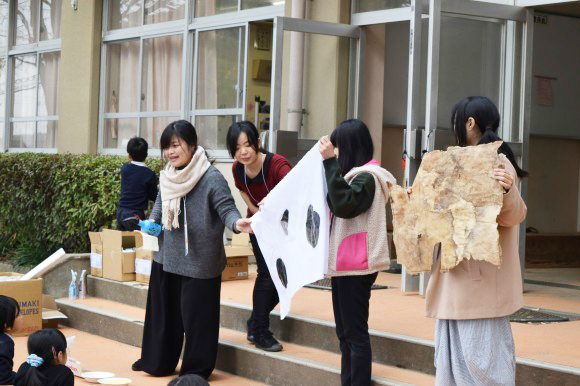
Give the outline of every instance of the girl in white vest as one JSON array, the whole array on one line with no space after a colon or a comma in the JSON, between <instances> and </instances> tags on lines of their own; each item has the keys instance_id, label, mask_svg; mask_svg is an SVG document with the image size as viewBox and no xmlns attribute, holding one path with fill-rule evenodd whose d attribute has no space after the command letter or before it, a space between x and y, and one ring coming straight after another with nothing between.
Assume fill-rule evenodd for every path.
<instances>
[{"instance_id":1,"label":"girl in white vest","mask_svg":"<svg viewBox=\"0 0 580 386\"><path fill-rule=\"evenodd\" d=\"M327 200L332 213L329 253L328 275L332 277L332 289L333 307L337 333L342 354L341 377L341 385L370 385L372 357L368 326L370 291L379 270L387 270L390 265L387 237L386 208L390 186L396 183L395 178L373 159L373 143L367 126L360 120L353 119L342 122L330 135L320 138L319 149L323 157L328 190Z\"/></svg>"}]
</instances>

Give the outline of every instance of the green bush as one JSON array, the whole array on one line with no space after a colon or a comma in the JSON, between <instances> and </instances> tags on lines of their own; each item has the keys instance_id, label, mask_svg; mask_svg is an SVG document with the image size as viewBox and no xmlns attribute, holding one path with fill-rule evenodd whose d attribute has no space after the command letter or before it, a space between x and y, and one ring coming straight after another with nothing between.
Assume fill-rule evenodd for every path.
<instances>
[{"instance_id":1,"label":"green bush","mask_svg":"<svg viewBox=\"0 0 580 386\"><path fill-rule=\"evenodd\" d=\"M74 155L69 154L57 155L26 153L17 154L0 154L0 254L10 258L14 263L30 265L36 264L58 248L63 247L67 253L87 252L89 248L88 231L96 231L103 227L111 227L115 226L116 208L120 192L120 167L128 159L118 156ZM161 167L161 159L147 158L147 165L158 174Z\"/></svg>"}]
</instances>

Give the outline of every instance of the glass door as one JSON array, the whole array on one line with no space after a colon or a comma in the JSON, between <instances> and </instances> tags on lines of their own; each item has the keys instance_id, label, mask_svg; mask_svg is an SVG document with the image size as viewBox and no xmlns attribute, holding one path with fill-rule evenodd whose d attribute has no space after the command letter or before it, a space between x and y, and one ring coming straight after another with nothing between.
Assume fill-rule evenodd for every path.
<instances>
[{"instance_id":1,"label":"glass door","mask_svg":"<svg viewBox=\"0 0 580 386\"><path fill-rule=\"evenodd\" d=\"M528 157L527 153L529 137L531 77L531 64L533 11L518 7L470 0L429 0L429 30L428 41L425 127L421 148L422 153L435 149L443 149L455 143L450 123L453 104L467 96L480 95L489 97L499 107L501 118L501 125L498 133L513 149L521 166L527 170ZM520 258L523 270L525 259L525 222L520 230ZM521 188L522 195L526 200L527 184L524 178Z\"/></svg>"},{"instance_id":2,"label":"glass door","mask_svg":"<svg viewBox=\"0 0 580 386\"><path fill-rule=\"evenodd\" d=\"M360 113L362 54L364 47L364 35L360 27L349 25L283 17L274 18L270 123L266 143L270 151L281 153L296 162L322 135L329 134L338 123L345 119L358 117Z\"/></svg>"}]
</instances>

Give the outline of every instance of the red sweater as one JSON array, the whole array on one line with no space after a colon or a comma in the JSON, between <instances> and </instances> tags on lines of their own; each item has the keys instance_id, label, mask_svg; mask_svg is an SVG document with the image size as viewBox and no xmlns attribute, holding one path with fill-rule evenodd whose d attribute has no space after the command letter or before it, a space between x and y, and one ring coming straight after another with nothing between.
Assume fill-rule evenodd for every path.
<instances>
[{"instance_id":1,"label":"red sweater","mask_svg":"<svg viewBox=\"0 0 580 386\"><path fill-rule=\"evenodd\" d=\"M246 193L253 204L257 206L260 201L274 188L291 169L291 165L285 157L277 154L267 153L263 166L263 172L264 180L261 173L252 179L245 175L244 165L236 161L233 163L232 170L236 187L241 191ZM248 208L247 216L251 218L252 214Z\"/></svg>"}]
</instances>

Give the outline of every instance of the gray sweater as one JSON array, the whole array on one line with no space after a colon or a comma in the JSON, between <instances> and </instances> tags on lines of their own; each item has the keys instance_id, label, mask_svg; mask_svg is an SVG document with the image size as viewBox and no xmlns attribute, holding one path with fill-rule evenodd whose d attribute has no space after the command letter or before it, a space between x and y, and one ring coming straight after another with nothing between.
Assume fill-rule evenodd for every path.
<instances>
[{"instance_id":1,"label":"gray sweater","mask_svg":"<svg viewBox=\"0 0 580 386\"><path fill-rule=\"evenodd\" d=\"M226 264L226 260L223 242L224 223L230 230L235 231L235 222L242 217L237 209L226 180L214 166L210 167L191 191L181 200L179 220L180 227L172 230L164 229L159 239L160 247L159 253L155 253L154 260L158 263L163 264L164 271L188 277L203 279L215 278L221 274ZM161 224L162 210L161 190L155 202L150 218ZM188 254L185 253L184 213L187 217Z\"/></svg>"}]
</instances>

